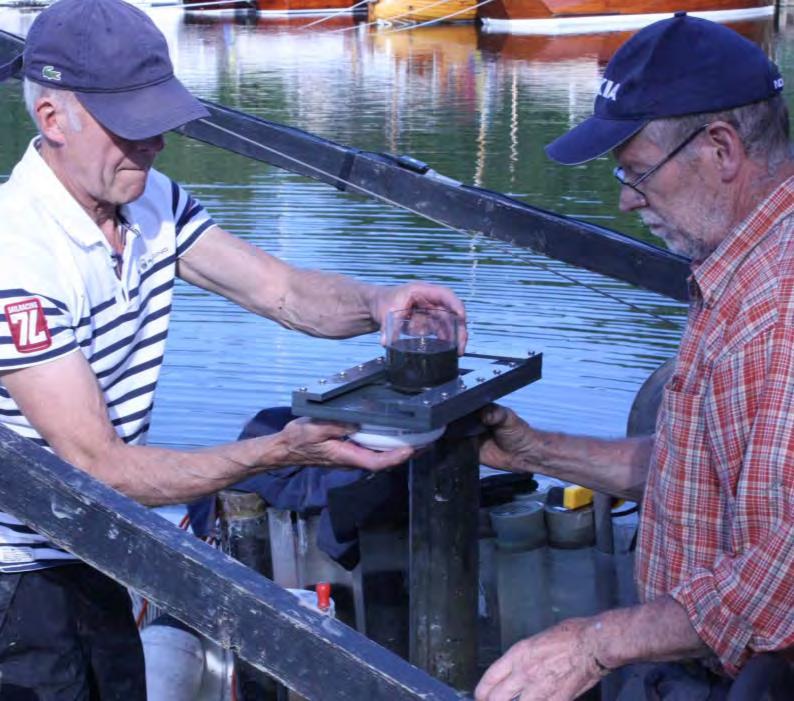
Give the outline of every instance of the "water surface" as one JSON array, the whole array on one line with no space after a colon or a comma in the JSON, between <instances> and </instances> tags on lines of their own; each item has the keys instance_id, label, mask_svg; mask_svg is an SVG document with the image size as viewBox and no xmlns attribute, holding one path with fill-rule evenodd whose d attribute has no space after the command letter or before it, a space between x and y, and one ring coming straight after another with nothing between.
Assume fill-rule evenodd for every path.
<instances>
[{"instance_id":1,"label":"water surface","mask_svg":"<svg viewBox=\"0 0 794 701\"><path fill-rule=\"evenodd\" d=\"M617 189L607 158L573 169L547 162L542 146L589 112L597 78L623 35L545 38L484 35L471 25L420 28L410 31L376 30L339 19L307 29L308 20L293 22L232 18L186 17L172 8L151 11L169 40L177 73L197 95L364 149L412 155L453 178L513 194L531 204L606 225L639 237L647 236L633 216L616 216ZM199 197L222 226L296 265L346 273L368 282L393 284L421 278L449 285L467 302L473 352L523 356L530 350L544 352L544 379L504 400L540 427L599 435L622 435L633 395L650 371L675 352L683 320L682 304L488 239L445 229L387 205L337 192L327 186L171 134L158 166ZM376 334L342 342L309 338L252 315L206 292L180 284L176 291L171 332L150 435L151 442L183 448L209 445L234 438L245 420L263 406L288 403L291 390L313 379L380 354ZM6 178L32 134L16 84L0 87L0 176ZM790 34L763 23L754 32L790 79L794 62ZM0 28L25 33L34 13L0 9Z\"/></svg>"}]
</instances>

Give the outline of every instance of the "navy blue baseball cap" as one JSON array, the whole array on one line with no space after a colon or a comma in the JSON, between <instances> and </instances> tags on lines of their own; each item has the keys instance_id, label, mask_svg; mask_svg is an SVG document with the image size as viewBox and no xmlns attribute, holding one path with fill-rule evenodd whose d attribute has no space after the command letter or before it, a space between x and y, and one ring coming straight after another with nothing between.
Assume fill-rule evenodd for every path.
<instances>
[{"instance_id":1,"label":"navy blue baseball cap","mask_svg":"<svg viewBox=\"0 0 794 701\"><path fill-rule=\"evenodd\" d=\"M605 154L627 141L653 119L722 111L770 98L783 90L783 80L777 68L758 46L727 27L710 21L678 13L674 17L651 24L629 39L618 51L607 66L594 103L594 115L546 146L546 155L564 165L581 164Z\"/></svg>"},{"instance_id":2,"label":"navy blue baseball cap","mask_svg":"<svg viewBox=\"0 0 794 701\"><path fill-rule=\"evenodd\" d=\"M193 97L175 76L164 36L145 13L124 0L57 0L36 18L27 34L22 71L24 77L38 83L73 92L88 112L108 130L126 139L137 140L153 137L209 114L199 101Z\"/></svg>"}]
</instances>

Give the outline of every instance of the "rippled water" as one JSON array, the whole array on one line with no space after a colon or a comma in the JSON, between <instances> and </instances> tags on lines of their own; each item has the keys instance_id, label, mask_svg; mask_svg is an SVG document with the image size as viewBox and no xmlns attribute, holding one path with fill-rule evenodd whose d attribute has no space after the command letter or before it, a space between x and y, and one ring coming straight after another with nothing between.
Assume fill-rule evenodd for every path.
<instances>
[{"instance_id":1,"label":"rippled water","mask_svg":"<svg viewBox=\"0 0 794 701\"><path fill-rule=\"evenodd\" d=\"M170 42L177 73L197 95L364 149L413 155L453 178L510 193L534 205L591 220L639 236L646 236L633 217L616 217L616 192L607 158L582 167L563 168L546 161L541 147L589 111L596 79L623 35L545 38L484 35L473 26L430 27L407 31L376 30L339 19L306 30L306 23L187 17L171 8L151 11ZM483 238L443 229L407 213L172 135L158 166L196 194L224 227L297 265L348 273L368 282L393 283L420 278L448 284L467 302L473 352L523 356L529 349L544 352L544 379L505 400L541 427L600 435L621 435L634 393L650 371L675 351L683 319L683 307L664 298ZM153 443L183 447L207 445L234 438L246 418L263 406L288 403L291 390L311 379L381 354L376 335L343 341L311 339L251 315L203 291L180 285L176 293L172 327L150 438ZM16 86L0 87L0 173L5 178L32 134ZM774 55L791 81L794 61L790 36L756 24L755 37ZM0 28L24 34L34 14L18 10L0 10Z\"/></svg>"}]
</instances>

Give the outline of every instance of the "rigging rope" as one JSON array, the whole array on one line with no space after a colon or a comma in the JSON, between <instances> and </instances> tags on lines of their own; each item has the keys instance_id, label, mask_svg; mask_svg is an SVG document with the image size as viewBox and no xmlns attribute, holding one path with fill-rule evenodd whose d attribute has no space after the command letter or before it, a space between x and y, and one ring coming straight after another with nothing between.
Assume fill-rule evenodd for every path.
<instances>
[{"instance_id":1,"label":"rigging rope","mask_svg":"<svg viewBox=\"0 0 794 701\"><path fill-rule=\"evenodd\" d=\"M328 33L340 33L352 30L359 30L375 26L381 25L384 20L375 20L370 22L357 24L352 27L345 27L340 29L332 30ZM436 1L422 8L424 10L450 2L452 0L436 0ZM390 21L397 21L404 17L410 16L415 10L410 9L402 14L395 15Z\"/></svg>"},{"instance_id":2,"label":"rigging rope","mask_svg":"<svg viewBox=\"0 0 794 701\"><path fill-rule=\"evenodd\" d=\"M140 3L136 2L131 3L139 7L146 7L154 9L177 9L186 11L201 10L209 7L213 7L221 5L230 5L245 1L247 5L251 5L250 0L211 0L204 2L189 3L178 0L173 0L175 1L162 4L155 2ZM255 10L255 7L251 7L250 10ZM242 10L246 8L236 8Z\"/></svg>"},{"instance_id":3,"label":"rigging rope","mask_svg":"<svg viewBox=\"0 0 794 701\"><path fill-rule=\"evenodd\" d=\"M387 35L414 29L421 27L444 22L455 16L471 11L488 4L494 0L482 0L482 1L472 6L463 8L442 17L415 24L411 24L397 29L381 32L382 35ZM422 8L423 10L427 8Z\"/></svg>"},{"instance_id":4,"label":"rigging rope","mask_svg":"<svg viewBox=\"0 0 794 701\"><path fill-rule=\"evenodd\" d=\"M302 31L314 26L318 25L332 18L338 17L342 12L346 14L348 13L353 13L358 8L364 5L370 4L374 0L361 0L348 8L344 8L341 10L332 12L299 28Z\"/></svg>"},{"instance_id":5,"label":"rigging rope","mask_svg":"<svg viewBox=\"0 0 794 701\"><path fill-rule=\"evenodd\" d=\"M253 146L278 156L333 180L351 187L355 191L366 194L373 198L405 210L445 228L473 238L480 232L473 233L446 223L407 205L395 201L384 195L375 192L275 149L255 140L206 119L200 119L199 122L248 143ZM610 292L578 279L539 260L527 258L516 252L513 247L496 239L489 239L504 251L508 252L510 256L530 265L536 266L573 284L578 285L590 291L627 307L633 311L653 318L668 327L677 330L681 328L681 323L676 323L649 310L641 307Z\"/></svg>"}]
</instances>

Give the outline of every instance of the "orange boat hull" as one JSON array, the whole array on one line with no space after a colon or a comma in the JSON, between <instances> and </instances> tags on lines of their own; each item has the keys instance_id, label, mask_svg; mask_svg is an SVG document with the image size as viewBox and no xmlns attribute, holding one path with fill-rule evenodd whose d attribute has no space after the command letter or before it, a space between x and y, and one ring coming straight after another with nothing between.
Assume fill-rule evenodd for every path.
<instances>
[{"instance_id":1,"label":"orange boat hull","mask_svg":"<svg viewBox=\"0 0 794 701\"><path fill-rule=\"evenodd\" d=\"M378 0L369 6L370 21L394 22L393 21L418 23L442 20L447 20L451 22L472 21L476 19L477 13L475 6L477 0Z\"/></svg>"}]
</instances>

